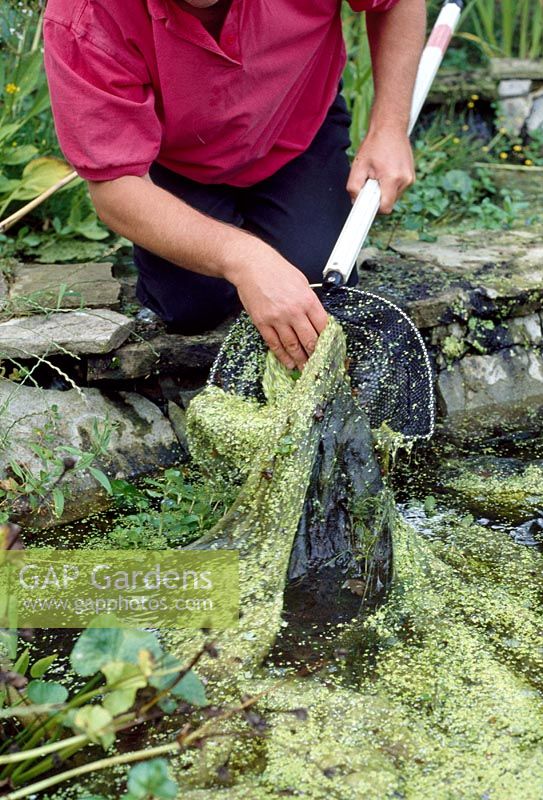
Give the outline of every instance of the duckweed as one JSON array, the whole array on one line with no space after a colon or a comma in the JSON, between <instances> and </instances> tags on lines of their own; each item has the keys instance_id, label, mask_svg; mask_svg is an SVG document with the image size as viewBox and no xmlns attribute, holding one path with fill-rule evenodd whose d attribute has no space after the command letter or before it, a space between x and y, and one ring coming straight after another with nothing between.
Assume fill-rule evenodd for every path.
<instances>
[{"instance_id":1,"label":"duckweed","mask_svg":"<svg viewBox=\"0 0 543 800\"><path fill-rule=\"evenodd\" d=\"M208 689L214 702L235 702L243 695L265 692L256 707L268 725L261 737L243 735L243 720L229 721L230 737L220 736L199 754L185 754L178 764L188 800L266 800L283 797L349 800L483 800L540 800L543 795L543 679L541 554L518 545L505 532L479 526L468 517L437 514L427 517L426 533L416 531L396 513L393 521L394 579L386 602L376 611L329 632L339 654L304 678L291 666L264 665L263 661L282 626L281 609L288 562L319 440L319 423L314 415L344 386L344 339L338 326L332 320L319 341L317 352L296 382L278 368L266 391L268 403L263 406L210 387L195 400L189 412L189 430L194 454L212 477L241 482L238 498L223 520L195 545L199 547L234 547L240 550L241 620L238 628L216 636L221 658L200 663L211 679ZM198 637L181 632L174 641L186 652L188 638L193 646ZM216 769L227 762L231 766L229 778L220 785ZM517 478L504 479L500 492L516 491ZM287 436L292 446L277 447Z\"/></svg>"}]
</instances>

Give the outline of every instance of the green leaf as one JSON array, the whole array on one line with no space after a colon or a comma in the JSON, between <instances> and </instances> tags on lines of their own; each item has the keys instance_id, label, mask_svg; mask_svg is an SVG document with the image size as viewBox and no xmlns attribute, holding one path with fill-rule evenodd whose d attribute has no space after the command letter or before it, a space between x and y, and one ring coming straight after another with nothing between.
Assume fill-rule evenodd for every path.
<instances>
[{"instance_id":1,"label":"green leaf","mask_svg":"<svg viewBox=\"0 0 543 800\"><path fill-rule=\"evenodd\" d=\"M97 241L105 239L109 237L110 233L104 226L100 224L98 219L93 213L85 219L73 226L75 232L78 233L88 239Z\"/></svg>"},{"instance_id":2,"label":"green leaf","mask_svg":"<svg viewBox=\"0 0 543 800\"><path fill-rule=\"evenodd\" d=\"M43 59L40 50L25 54L21 57L12 81L18 88L17 97L17 101L28 95L36 86L42 75L43 65Z\"/></svg>"},{"instance_id":3,"label":"green leaf","mask_svg":"<svg viewBox=\"0 0 543 800\"><path fill-rule=\"evenodd\" d=\"M3 175L0 175L0 194L10 193L18 186L19 182L17 179L12 179L8 178Z\"/></svg>"},{"instance_id":4,"label":"green leaf","mask_svg":"<svg viewBox=\"0 0 543 800\"><path fill-rule=\"evenodd\" d=\"M171 689L171 694L176 697L179 697L194 706L204 706L208 704L204 686L199 677L191 670Z\"/></svg>"},{"instance_id":5,"label":"green leaf","mask_svg":"<svg viewBox=\"0 0 543 800\"><path fill-rule=\"evenodd\" d=\"M126 661L133 664L137 664L139 655L142 651L148 651L157 661L161 656L162 650L156 636L148 631L117 628L106 628L90 627L82 633L76 642L70 657L71 666L78 675L85 676L93 675L107 663L113 661Z\"/></svg>"},{"instance_id":6,"label":"green leaf","mask_svg":"<svg viewBox=\"0 0 543 800\"><path fill-rule=\"evenodd\" d=\"M21 654L18 658L13 665L13 671L21 675L25 675L29 665L30 657L30 652L28 647Z\"/></svg>"},{"instance_id":7,"label":"green leaf","mask_svg":"<svg viewBox=\"0 0 543 800\"><path fill-rule=\"evenodd\" d=\"M137 690L147 685L147 680L139 666L121 661L112 661L102 666L101 671L105 674L107 687L116 687L106 695L103 701L104 707L114 716L127 711L134 703Z\"/></svg>"},{"instance_id":8,"label":"green leaf","mask_svg":"<svg viewBox=\"0 0 543 800\"><path fill-rule=\"evenodd\" d=\"M173 714L177 708L177 703L171 698L167 697L163 697L158 703L159 708L167 715Z\"/></svg>"},{"instance_id":9,"label":"green leaf","mask_svg":"<svg viewBox=\"0 0 543 800\"><path fill-rule=\"evenodd\" d=\"M88 467L88 470L93 477L97 480L108 493L108 494L112 494L112 487L108 477L106 476L104 472L94 467Z\"/></svg>"},{"instance_id":10,"label":"green leaf","mask_svg":"<svg viewBox=\"0 0 543 800\"><path fill-rule=\"evenodd\" d=\"M16 123L11 123L4 125L0 126L0 143L9 140L19 129L24 123L22 122L18 122Z\"/></svg>"},{"instance_id":11,"label":"green leaf","mask_svg":"<svg viewBox=\"0 0 543 800\"><path fill-rule=\"evenodd\" d=\"M7 148L3 154L2 160L5 165L16 165L27 162L37 154L38 152L37 148L32 145L28 144L15 147Z\"/></svg>"},{"instance_id":12,"label":"green leaf","mask_svg":"<svg viewBox=\"0 0 543 800\"><path fill-rule=\"evenodd\" d=\"M149 684L160 691L164 691L170 689L177 679L183 667L182 662L170 653L166 653L160 660L156 667L155 673L149 677ZM156 674L161 672L166 672L169 674Z\"/></svg>"},{"instance_id":13,"label":"green leaf","mask_svg":"<svg viewBox=\"0 0 543 800\"><path fill-rule=\"evenodd\" d=\"M32 680L28 685L26 689L26 693L29 700L37 705L48 704L60 704L65 702L68 697L68 691L63 685L55 681Z\"/></svg>"},{"instance_id":14,"label":"green leaf","mask_svg":"<svg viewBox=\"0 0 543 800\"><path fill-rule=\"evenodd\" d=\"M155 758L132 767L128 773L127 784L128 791L136 798L143 800L147 798L163 798L167 800L178 797L178 785L171 777L169 764L164 758Z\"/></svg>"},{"instance_id":15,"label":"green leaf","mask_svg":"<svg viewBox=\"0 0 543 800\"><path fill-rule=\"evenodd\" d=\"M111 745L115 739L115 734L113 730L113 719L111 713L100 705L86 705L77 710L73 718L74 728L86 734L92 742L99 743L105 748Z\"/></svg>"},{"instance_id":16,"label":"green leaf","mask_svg":"<svg viewBox=\"0 0 543 800\"><path fill-rule=\"evenodd\" d=\"M442 183L443 188L448 191L452 191L458 193L465 201L469 196L473 189L473 181L467 172L463 170L453 169L455 170L450 170L443 176Z\"/></svg>"},{"instance_id":17,"label":"green leaf","mask_svg":"<svg viewBox=\"0 0 543 800\"><path fill-rule=\"evenodd\" d=\"M61 518L64 508L64 495L62 491L59 487L53 487L52 494L54 506L54 512L57 517Z\"/></svg>"},{"instance_id":18,"label":"green leaf","mask_svg":"<svg viewBox=\"0 0 543 800\"><path fill-rule=\"evenodd\" d=\"M56 183L73 171L71 166L62 160L51 156L45 156L32 160L24 167L19 186L15 194L17 199L32 199L53 186Z\"/></svg>"},{"instance_id":19,"label":"green leaf","mask_svg":"<svg viewBox=\"0 0 543 800\"><path fill-rule=\"evenodd\" d=\"M30 674L32 678L41 678L47 671L57 658L58 654L56 653L49 656L44 657L35 662L32 666L30 670Z\"/></svg>"},{"instance_id":20,"label":"green leaf","mask_svg":"<svg viewBox=\"0 0 543 800\"><path fill-rule=\"evenodd\" d=\"M104 251L104 245L97 242L89 241L83 241L75 239L71 240L57 240L52 238L40 247L37 258L40 263L46 263L87 261L101 256Z\"/></svg>"}]
</instances>

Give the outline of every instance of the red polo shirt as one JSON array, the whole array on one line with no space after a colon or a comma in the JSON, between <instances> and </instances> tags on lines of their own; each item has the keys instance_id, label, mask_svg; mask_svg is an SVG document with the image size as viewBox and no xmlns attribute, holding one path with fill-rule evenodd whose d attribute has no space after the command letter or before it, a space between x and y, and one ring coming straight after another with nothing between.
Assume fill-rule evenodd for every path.
<instances>
[{"instance_id":1,"label":"red polo shirt","mask_svg":"<svg viewBox=\"0 0 543 800\"><path fill-rule=\"evenodd\" d=\"M217 42L198 19L181 8L174 0L49 0L44 18L45 60L57 133L64 155L84 179L109 180L125 175L144 175L155 160L169 169L200 182L249 186L272 174L309 146L333 101L345 62L340 13L341 0L233 0ZM355 10L389 10L398 0L349 0Z\"/></svg>"}]
</instances>

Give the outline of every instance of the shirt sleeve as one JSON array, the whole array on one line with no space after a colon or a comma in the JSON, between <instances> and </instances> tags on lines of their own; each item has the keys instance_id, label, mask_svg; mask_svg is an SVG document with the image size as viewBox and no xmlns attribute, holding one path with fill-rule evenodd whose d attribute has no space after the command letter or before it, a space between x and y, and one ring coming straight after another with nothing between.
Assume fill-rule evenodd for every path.
<instances>
[{"instance_id":1,"label":"shirt sleeve","mask_svg":"<svg viewBox=\"0 0 543 800\"><path fill-rule=\"evenodd\" d=\"M159 152L162 129L155 110L155 98L145 65L120 43L107 49L78 34L71 26L46 18L44 26L45 53L44 58L56 131L63 154L82 178L97 181L110 180L126 175L144 175Z\"/></svg>"},{"instance_id":2,"label":"shirt sleeve","mask_svg":"<svg viewBox=\"0 0 543 800\"><path fill-rule=\"evenodd\" d=\"M348 0L349 4L354 11L375 11L380 12L389 10L395 6L399 0Z\"/></svg>"}]
</instances>

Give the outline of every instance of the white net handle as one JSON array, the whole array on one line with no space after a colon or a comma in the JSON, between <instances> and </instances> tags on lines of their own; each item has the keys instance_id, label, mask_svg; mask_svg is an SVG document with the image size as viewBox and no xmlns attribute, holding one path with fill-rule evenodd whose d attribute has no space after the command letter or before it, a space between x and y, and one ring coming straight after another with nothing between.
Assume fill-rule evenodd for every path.
<instances>
[{"instance_id":1,"label":"white net handle","mask_svg":"<svg viewBox=\"0 0 543 800\"><path fill-rule=\"evenodd\" d=\"M360 192L344 225L336 244L324 269L323 276L325 280L330 273L337 273L336 283L347 282L379 208L381 199L380 185L377 180L369 179ZM437 19L420 59L413 93L408 133L411 133L459 20L462 8L462 0L452 0L444 5Z\"/></svg>"}]
</instances>

